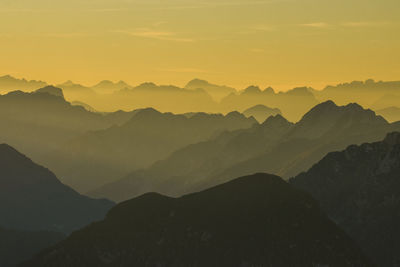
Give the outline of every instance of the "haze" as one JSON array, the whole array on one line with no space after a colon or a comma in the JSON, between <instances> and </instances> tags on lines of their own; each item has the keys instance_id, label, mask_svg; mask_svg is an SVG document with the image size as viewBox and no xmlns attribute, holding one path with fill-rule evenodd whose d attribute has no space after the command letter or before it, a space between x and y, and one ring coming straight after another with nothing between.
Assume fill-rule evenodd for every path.
<instances>
[{"instance_id":1,"label":"haze","mask_svg":"<svg viewBox=\"0 0 400 267\"><path fill-rule=\"evenodd\" d=\"M171 0L167 1L143 0L56 1L44 0L22 0L0 2L0 74L10 74L31 79L40 79L57 84L69 79L89 86L103 79L118 81L123 80L132 84L150 81L162 84L176 84L182 86L192 78L197 77L242 89L250 84L257 84L263 87L272 86L279 90L286 90L296 86L308 85L316 88L348 80L372 78L379 80L396 80L400 73L400 41L399 37L400 21L398 14L400 4L399 0L339 0L335 1L317 0L261 0L207 1Z\"/></svg>"}]
</instances>

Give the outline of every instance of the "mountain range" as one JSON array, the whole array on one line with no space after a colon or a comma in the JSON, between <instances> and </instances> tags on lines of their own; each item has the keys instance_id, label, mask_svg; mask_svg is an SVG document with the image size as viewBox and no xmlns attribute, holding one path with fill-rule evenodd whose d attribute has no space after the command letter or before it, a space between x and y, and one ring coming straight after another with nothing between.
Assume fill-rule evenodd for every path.
<instances>
[{"instance_id":1,"label":"mountain range","mask_svg":"<svg viewBox=\"0 0 400 267\"><path fill-rule=\"evenodd\" d=\"M287 179L307 170L321 159L329 152L346 148L348 145L381 140L388 132L400 130L400 125L396 123L391 124L371 110L367 110L356 104L351 104L344 106L338 106L330 100L316 106L306 113L298 123L292 124L280 115L271 117L261 124L257 124L250 128L223 133L210 140L191 145L176 151L164 160L159 161L148 168L137 170L126 176L91 192L90 195L98 197L106 197L115 201L122 201L144 193L154 191L173 196L177 196L207 188L228 181L238 175L246 175L257 172L264 172L279 175Z\"/></svg>"},{"instance_id":2,"label":"mountain range","mask_svg":"<svg viewBox=\"0 0 400 267\"><path fill-rule=\"evenodd\" d=\"M108 128L114 125L119 125L124 123L131 118L135 111L127 112L120 111L112 113L108 113L104 114L91 112L80 106L75 106L65 100L63 92L60 88L48 86L30 93L19 91L14 91L4 95L0 95L0 129L1 131L0 142L7 143L22 151L39 162L42 156L57 148L61 144L75 137L85 133L91 130L98 130Z\"/></svg>"},{"instance_id":3,"label":"mountain range","mask_svg":"<svg viewBox=\"0 0 400 267\"><path fill-rule=\"evenodd\" d=\"M44 164L54 170L57 175L62 177L62 181L81 192L87 192L124 175L135 169L148 167L155 162L166 158L173 152L189 145L204 141L218 135L222 132L249 128L258 122L253 118L248 118L237 112L232 112L226 115L217 114L195 113L190 116L162 113L154 109L137 110L130 120L120 126L111 127L103 130L91 131L70 140L46 156L42 160Z\"/></svg>"},{"instance_id":4,"label":"mountain range","mask_svg":"<svg viewBox=\"0 0 400 267\"><path fill-rule=\"evenodd\" d=\"M62 184L52 172L45 168L36 164L31 160L8 145L1 144L0 150L0 226L5 228L12 229L35 231L42 231L47 230L67 233L80 228L96 220L101 220L109 209L115 204L112 201L92 199L79 194L72 189Z\"/></svg>"},{"instance_id":5,"label":"mountain range","mask_svg":"<svg viewBox=\"0 0 400 267\"><path fill-rule=\"evenodd\" d=\"M183 266L274 266L373 266L351 239L321 212L317 203L307 194L296 189L275 175L257 174L251 176L239 178L227 183L201 192L177 198L171 198L154 193L150 193L122 203L111 209L104 220L90 225L74 233L65 240L45 250L30 260L21 265L26 267L41 266L45 267L80 266Z\"/></svg>"},{"instance_id":6,"label":"mountain range","mask_svg":"<svg viewBox=\"0 0 400 267\"><path fill-rule=\"evenodd\" d=\"M395 267L400 265L400 232L399 228L400 220L400 132L389 133L383 141L372 143L365 143L361 145L352 145L340 152L331 152L309 170L290 180L291 184L310 193L320 204L322 208L330 218L349 234L379 266Z\"/></svg>"},{"instance_id":7,"label":"mountain range","mask_svg":"<svg viewBox=\"0 0 400 267\"><path fill-rule=\"evenodd\" d=\"M69 81L56 86L63 89L66 99L71 102L78 101L90 106L95 110L113 112L121 109L130 110L152 107L163 112L173 112L177 113L198 112L225 113L235 110L243 111L257 105L263 105L274 108L278 108L286 118L292 121L298 121L305 112L318 103L332 100L341 105L356 102L366 107L376 110L384 109L394 106L398 108L400 95L400 81L375 81L371 79L364 81L355 81L348 83L344 83L333 86L327 86L320 91L309 87L299 87L283 92L276 93L274 89L270 87L263 90L256 86L251 86L243 90L239 90L232 87L213 84L201 79L193 79L183 87L168 85L159 85L149 82L136 86L130 85L123 81L115 82L104 80L92 86L85 86ZM46 82L38 81L28 81L24 79L17 79L9 75L0 77L0 92L8 92L17 90L30 91L46 86Z\"/></svg>"}]
</instances>

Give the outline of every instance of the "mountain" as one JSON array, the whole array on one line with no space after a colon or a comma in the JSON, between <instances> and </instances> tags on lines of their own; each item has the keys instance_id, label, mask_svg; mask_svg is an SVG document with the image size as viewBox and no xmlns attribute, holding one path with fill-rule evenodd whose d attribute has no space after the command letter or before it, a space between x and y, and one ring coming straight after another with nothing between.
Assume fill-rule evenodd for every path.
<instances>
[{"instance_id":1,"label":"mountain","mask_svg":"<svg viewBox=\"0 0 400 267\"><path fill-rule=\"evenodd\" d=\"M93 112L97 112L94 108L87 104L83 102L77 101L73 101L72 100L71 105L76 106L81 106L87 110L88 111Z\"/></svg>"},{"instance_id":2,"label":"mountain","mask_svg":"<svg viewBox=\"0 0 400 267\"><path fill-rule=\"evenodd\" d=\"M400 265L400 243L400 232L399 228L400 220L400 132L389 133L383 141L372 143L365 143L359 146L353 145L343 151L330 153L308 171L290 180L291 184L308 192L321 204L321 208L358 243L371 258L380 266L394 267Z\"/></svg>"},{"instance_id":3,"label":"mountain","mask_svg":"<svg viewBox=\"0 0 400 267\"><path fill-rule=\"evenodd\" d=\"M265 106L278 108L290 121L298 121L301 115L317 104L318 102L311 91L311 88L302 87L300 88L295 88L286 92L282 92L276 93L271 87L263 90L255 86L251 86L238 93L232 93L221 100L220 107L221 110L243 110L256 105L265 105Z\"/></svg>"},{"instance_id":4,"label":"mountain","mask_svg":"<svg viewBox=\"0 0 400 267\"><path fill-rule=\"evenodd\" d=\"M24 91L31 91L36 89L39 88L47 86L46 82L41 81L31 80L29 81L25 79L18 79L13 77L9 75L5 75L0 77L0 92L4 93L6 92L19 90Z\"/></svg>"},{"instance_id":5,"label":"mountain","mask_svg":"<svg viewBox=\"0 0 400 267\"><path fill-rule=\"evenodd\" d=\"M388 108L377 110L376 113L382 116L389 121L393 122L400 121L400 107L388 107Z\"/></svg>"},{"instance_id":6,"label":"mountain","mask_svg":"<svg viewBox=\"0 0 400 267\"><path fill-rule=\"evenodd\" d=\"M387 94L378 99L372 104L372 108L373 108L376 110L380 109L384 109L398 106L400 102L400 93L396 94ZM399 87L399 92L400 90L400 85Z\"/></svg>"},{"instance_id":7,"label":"mountain","mask_svg":"<svg viewBox=\"0 0 400 267\"><path fill-rule=\"evenodd\" d=\"M67 81L63 83L55 86L62 89L65 95L65 98L69 101L80 101L86 103L87 103L92 106L92 103L96 103L96 102L101 100L101 96L98 95L93 88L88 87L80 84L77 84L71 81Z\"/></svg>"},{"instance_id":8,"label":"mountain","mask_svg":"<svg viewBox=\"0 0 400 267\"><path fill-rule=\"evenodd\" d=\"M246 117L250 117L253 116L257 121L261 123L265 121L268 117L278 115L278 114L282 115L281 111L279 109L275 108L270 108L266 106L262 105L256 105L242 112Z\"/></svg>"},{"instance_id":9,"label":"mountain","mask_svg":"<svg viewBox=\"0 0 400 267\"><path fill-rule=\"evenodd\" d=\"M212 96L214 100L219 101L224 97L225 97L230 94L236 92L236 89L230 87L217 85L209 83L208 81L198 79L194 79L189 82L184 88L192 90L201 89L205 90L208 94Z\"/></svg>"},{"instance_id":10,"label":"mountain","mask_svg":"<svg viewBox=\"0 0 400 267\"><path fill-rule=\"evenodd\" d=\"M45 168L36 164L25 156L6 144L1 144L0 149L0 225L7 228L27 230L35 231L40 230L45 230L58 231L67 233L84 226L94 221L102 219L106 213L114 204L107 200L95 200L81 195L61 183L52 172Z\"/></svg>"},{"instance_id":11,"label":"mountain","mask_svg":"<svg viewBox=\"0 0 400 267\"><path fill-rule=\"evenodd\" d=\"M157 192L173 196L194 192L228 181L238 175L246 175L256 172L264 172L276 174L287 179L307 170L325 156L329 152L346 148L348 145L381 140L389 132L400 129L400 124L391 124L370 110L366 110L356 104L351 104L344 106L337 106L333 101L327 101L316 106L306 113L298 123L292 124L279 115L267 119L263 124L244 129L222 134L210 140L190 145L174 152L164 160L157 162L148 168L134 171L128 175L103 186L91 192L92 196L109 198L116 201L122 201L147 192Z\"/></svg>"},{"instance_id":12,"label":"mountain","mask_svg":"<svg viewBox=\"0 0 400 267\"><path fill-rule=\"evenodd\" d=\"M210 184L200 188L204 183L209 181L208 178L216 175L221 171L237 164L263 152L280 140L281 136L289 132L293 125L280 115L268 118L262 125L256 124L248 129L241 129L229 132L225 132L212 139L194 144L189 145L172 153L169 157L164 160L158 161L147 169L134 171L121 179L105 185L89 193L94 197L105 196L116 201L123 201L147 192L160 192L169 195L178 196L190 192L197 191L218 184L218 182Z\"/></svg>"},{"instance_id":13,"label":"mountain","mask_svg":"<svg viewBox=\"0 0 400 267\"><path fill-rule=\"evenodd\" d=\"M5 267L13 267L22 262L30 259L36 254L42 250L57 243L66 237L64 234L55 232L43 231L31 232L27 231L13 230L4 229L0 227L0 266Z\"/></svg>"},{"instance_id":14,"label":"mountain","mask_svg":"<svg viewBox=\"0 0 400 267\"><path fill-rule=\"evenodd\" d=\"M53 150L68 140L91 130L97 130L104 129L116 124L119 125L128 121L134 112L118 112L111 114L103 114L90 112L79 106L75 106L65 100L61 89L52 86L48 86L30 93L19 91L14 91L4 95L0 95L0 142L9 144L18 149L23 151L36 161L41 161L42 156Z\"/></svg>"},{"instance_id":15,"label":"mountain","mask_svg":"<svg viewBox=\"0 0 400 267\"><path fill-rule=\"evenodd\" d=\"M112 181L136 169L147 167L157 161L166 158L173 152L188 145L204 141L217 135L222 132L239 129L248 128L257 123L253 118L248 118L237 112L233 112L226 115L216 114L197 113L189 118L184 115L177 115L170 113L163 113L151 108L137 111L130 120L123 125L97 131L92 131L73 139L46 157L45 163L67 184L81 192L86 192L94 189L101 185Z\"/></svg>"},{"instance_id":16,"label":"mountain","mask_svg":"<svg viewBox=\"0 0 400 267\"><path fill-rule=\"evenodd\" d=\"M91 88L94 90L94 91L100 94L111 94L118 91L131 88L132 87L123 81L120 81L115 83L111 81L105 80L103 80Z\"/></svg>"},{"instance_id":17,"label":"mountain","mask_svg":"<svg viewBox=\"0 0 400 267\"><path fill-rule=\"evenodd\" d=\"M258 174L247 177L243 177L222 185L197 193L177 198L172 198L153 193L149 193L116 206L108 213L105 220L91 225L74 233L64 241L44 251L21 266L100 266L278 266L372 266L351 239L321 212L316 202L307 194L295 189L278 177L265 174Z\"/></svg>"},{"instance_id":18,"label":"mountain","mask_svg":"<svg viewBox=\"0 0 400 267\"><path fill-rule=\"evenodd\" d=\"M319 101L333 100L337 103L342 105L353 102L356 102L364 106L375 109L380 109L389 107L394 105L393 104L389 105L378 99L384 98L388 99L388 102L393 102L386 96L390 95L395 96L398 98L400 97L400 81L379 81L377 82L371 79L364 81L354 81L349 83L345 83L339 84L335 86L328 86L321 91L315 91L313 92ZM375 102L380 101L382 105L378 106Z\"/></svg>"}]
</instances>

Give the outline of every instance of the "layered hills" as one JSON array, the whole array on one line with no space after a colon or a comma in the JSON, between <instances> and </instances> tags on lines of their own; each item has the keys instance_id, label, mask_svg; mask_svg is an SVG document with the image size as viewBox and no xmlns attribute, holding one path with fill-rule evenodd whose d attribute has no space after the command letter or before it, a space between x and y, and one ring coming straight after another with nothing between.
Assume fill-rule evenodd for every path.
<instances>
[{"instance_id":1,"label":"layered hills","mask_svg":"<svg viewBox=\"0 0 400 267\"><path fill-rule=\"evenodd\" d=\"M306 113L300 121L294 124L289 122L280 115L267 119L264 123L245 129L224 133L210 140L187 146L175 152L164 160L157 162L148 168L135 171L123 178L91 192L93 196L107 197L116 201L125 200L149 191L154 191L174 196L196 191L227 181L238 175L246 175L256 172L265 172L280 175L287 179L309 169L314 164L323 158L328 152L343 149L352 144L381 140L389 132L399 129L400 124L391 124L371 110L367 110L356 104L351 104L344 106L338 106L330 100L316 106Z\"/></svg>"}]
</instances>

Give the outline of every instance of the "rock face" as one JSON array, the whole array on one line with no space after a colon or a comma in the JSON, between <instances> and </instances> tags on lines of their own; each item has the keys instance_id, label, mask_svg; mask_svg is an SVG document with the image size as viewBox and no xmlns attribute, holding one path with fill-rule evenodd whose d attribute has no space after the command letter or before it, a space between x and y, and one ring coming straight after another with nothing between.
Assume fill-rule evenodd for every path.
<instances>
[{"instance_id":1,"label":"rock face","mask_svg":"<svg viewBox=\"0 0 400 267\"><path fill-rule=\"evenodd\" d=\"M0 225L7 228L29 230L47 230L58 231L67 233L80 228L94 221L103 219L107 211L115 204L107 200L95 200L81 195L61 183L52 172L45 168L36 164L26 157L8 145L2 144L0 150Z\"/></svg>"},{"instance_id":2,"label":"rock face","mask_svg":"<svg viewBox=\"0 0 400 267\"><path fill-rule=\"evenodd\" d=\"M363 144L359 146L351 145L344 151L330 153L307 172L299 175L291 180L292 184L312 194L320 203L323 210L354 239L358 242L365 252L373 258L379 266L400 266L400 227L400 133L395 132L390 134L381 142Z\"/></svg>"},{"instance_id":3,"label":"rock face","mask_svg":"<svg viewBox=\"0 0 400 267\"><path fill-rule=\"evenodd\" d=\"M21 266L40 266L44 267L83 266L198 266L371 266L351 239L320 211L317 203L307 194L294 188L277 176L262 174L256 174L251 176L243 177L222 185L197 193L177 198L172 198L153 193L150 193L118 205L109 212L104 221L96 223L74 233L67 239L41 253L30 261Z\"/></svg>"}]
</instances>

